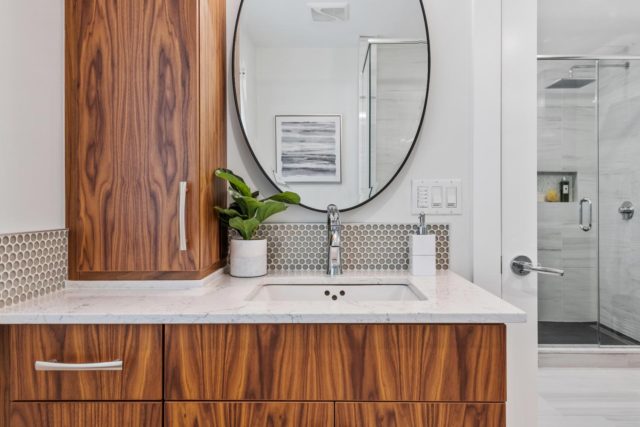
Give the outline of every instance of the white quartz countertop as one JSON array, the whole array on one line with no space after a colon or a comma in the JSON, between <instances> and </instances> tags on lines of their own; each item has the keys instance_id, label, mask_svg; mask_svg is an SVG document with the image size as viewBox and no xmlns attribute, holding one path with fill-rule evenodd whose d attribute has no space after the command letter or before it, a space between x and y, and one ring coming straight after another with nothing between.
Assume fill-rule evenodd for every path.
<instances>
[{"instance_id":1,"label":"white quartz countertop","mask_svg":"<svg viewBox=\"0 0 640 427\"><path fill-rule=\"evenodd\" d=\"M68 283L65 290L0 310L0 324L210 324L259 323L517 323L526 321L526 313L452 272L440 272L434 277L415 277L402 273L348 273L335 279L320 273L280 273L254 279L233 278L219 272L200 282L124 282ZM419 301L367 301L349 302L344 300L330 301L247 301L259 286L266 284L366 284L407 283L419 290L428 299Z\"/></svg>"}]
</instances>

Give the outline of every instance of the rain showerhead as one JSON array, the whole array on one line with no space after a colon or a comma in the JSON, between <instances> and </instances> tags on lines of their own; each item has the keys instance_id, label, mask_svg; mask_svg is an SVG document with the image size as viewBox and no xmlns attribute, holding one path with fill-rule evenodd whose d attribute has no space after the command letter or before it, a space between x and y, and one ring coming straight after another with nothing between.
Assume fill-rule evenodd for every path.
<instances>
[{"instance_id":1,"label":"rain showerhead","mask_svg":"<svg viewBox=\"0 0 640 427\"><path fill-rule=\"evenodd\" d=\"M545 89L579 89L584 87L596 81L594 79L589 79L567 78L561 78L550 85Z\"/></svg>"}]
</instances>

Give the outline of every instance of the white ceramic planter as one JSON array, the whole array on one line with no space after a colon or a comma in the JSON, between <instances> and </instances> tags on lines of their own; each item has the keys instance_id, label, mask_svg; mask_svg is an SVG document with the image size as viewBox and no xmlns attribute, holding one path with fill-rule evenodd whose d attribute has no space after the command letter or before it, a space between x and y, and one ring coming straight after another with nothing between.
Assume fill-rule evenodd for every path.
<instances>
[{"instance_id":1,"label":"white ceramic planter","mask_svg":"<svg viewBox=\"0 0 640 427\"><path fill-rule=\"evenodd\" d=\"M257 277L263 276L267 274L267 240L252 240L232 239L230 243L230 272L231 276L244 278Z\"/></svg>"}]
</instances>

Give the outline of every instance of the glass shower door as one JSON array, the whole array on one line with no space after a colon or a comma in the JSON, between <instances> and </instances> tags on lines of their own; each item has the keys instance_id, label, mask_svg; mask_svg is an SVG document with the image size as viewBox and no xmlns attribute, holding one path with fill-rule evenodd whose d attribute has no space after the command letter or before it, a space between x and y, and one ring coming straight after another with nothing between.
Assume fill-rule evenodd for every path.
<instances>
[{"instance_id":1,"label":"glass shower door","mask_svg":"<svg viewBox=\"0 0 640 427\"><path fill-rule=\"evenodd\" d=\"M632 209L640 205L640 60L599 60L598 64L599 74L599 157L600 239L600 341L602 345L640 345L640 215Z\"/></svg>"},{"instance_id":2,"label":"glass shower door","mask_svg":"<svg viewBox=\"0 0 640 427\"><path fill-rule=\"evenodd\" d=\"M539 60L538 105L538 260L541 265L565 270L564 277L538 275L539 311L539 344L544 345L598 345L598 332L598 153L598 107L597 62L590 60Z\"/></svg>"}]
</instances>

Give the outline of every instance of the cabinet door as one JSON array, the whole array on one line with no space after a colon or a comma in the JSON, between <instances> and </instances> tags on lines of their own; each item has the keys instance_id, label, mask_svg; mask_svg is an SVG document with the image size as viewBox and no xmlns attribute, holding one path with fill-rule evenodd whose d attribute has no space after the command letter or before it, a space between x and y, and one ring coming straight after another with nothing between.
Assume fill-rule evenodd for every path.
<instances>
[{"instance_id":1,"label":"cabinet door","mask_svg":"<svg viewBox=\"0 0 640 427\"><path fill-rule=\"evenodd\" d=\"M171 400L262 400L387 401L500 402L506 400L506 342L504 325L279 325L167 325L165 329L165 396Z\"/></svg>"},{"instance_id":2,"label":"cabinet door","mask_svg":"<svg viewBox=\"0 0 640 427\"><path fill-rule=\"evenodd\" d=\"M166 427L195 427L200 426L219 427L332 427L334 423L334 403L290 403L286 402L268 403L212 403L166 403L165 408L165 415Z\"/></svg>"},{"instance_id":3,"label":"cabinet door","mask_svg":"<svg viewBox=\"0 0 640 427\"><path fill-rule=\"evenodd\" d=\"M162 403L12 403L11 408L11 415L10 426L15 427L124 427L128 426L145 427L162 427Z\"/></svg>"},{"instance_id":4,"label":"cabinet door","mask_svg":"<svg viewBox=\"0 0 640 427\"><path fill-rule=\"evenodd\" d=\"M80 273L193 271L198 267L199 249L198 223L199 219L198 130L198 57L197 53L198 11L197 0L160 0L138 1L98 0L66 0L66 34L67 214L70 233L70 278ZM188 251L180 250L180 213L184 213ZM180 204L180 182L189 183L184 204Z\"/></svg>"},{"instance_id":5,"label":"cabinet door","mask_svg":"<svg viewBox=\"0 0 640 427\"><path fill-rule=\"evenodd\" d=\"M414 403L336 403L335 412L336 427L506 427L505 404L468 404L464 403L442 404Z\"/></svg>"}]
</instances>

